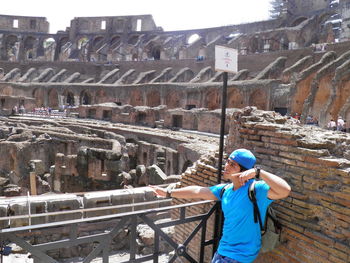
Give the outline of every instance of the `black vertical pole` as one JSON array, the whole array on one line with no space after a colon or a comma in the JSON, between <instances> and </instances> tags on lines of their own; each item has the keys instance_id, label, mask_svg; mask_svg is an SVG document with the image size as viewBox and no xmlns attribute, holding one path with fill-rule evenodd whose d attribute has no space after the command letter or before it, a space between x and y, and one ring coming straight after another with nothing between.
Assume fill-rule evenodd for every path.
<instances>
[{"instance_id":1,"label":"black vertical pole","mask_svg":"<svg viewBox=\"0 0 350 263\"><path fill-rule=\"evenodd\" d=\"M223 76L223 82L222 97L221 102L222 106L221 119L220 136L219 149L218 172L217 179L217 183L220 184L221 182L222 167L224 142L225 128L226 111L227 99L227 87L228 73L224 71ZM221 238L222 226L222 219L221 206L218 206L218 209L216 210L215 217L214 235L213 256L217 249L219 240L220 236Z\"/></svg>"}]
</instances>

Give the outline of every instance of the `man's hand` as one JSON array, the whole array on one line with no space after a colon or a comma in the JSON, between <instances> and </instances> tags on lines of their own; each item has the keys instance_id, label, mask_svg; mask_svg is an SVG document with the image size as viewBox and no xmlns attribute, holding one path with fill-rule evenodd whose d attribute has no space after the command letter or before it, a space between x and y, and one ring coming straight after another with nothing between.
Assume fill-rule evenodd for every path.
<instances>
[{"instance_id":1,"label":"man's hand","mask_svg":"<svg viewBox=\"0 0 350 263\"><path fill-rule=\"evenodd\" d=\"M239 177L239 183L240 181L241 186L245 185L246 182L251 179L255 178L256 174L256 171L253 167L252 169L250 169L240 173L239 174L238 179Z\"/></svg>"},{"instance_id":2,"label":"man's hand","mask_svg":"<svg viewBox=\"0 0 350 263\"><path fill-rule=\"evenodd\" d=\"M231 174L229 180L231 180L233 182L235 189L237 189L242 186L249 180L256 177L255 176L256 172L254 168L252 169L250 169L243 172Z\"/></svg>"},{"instance_id":3,"label":"man's hand","mask_svg":"<svg viewBox=\"0 0 350 263\"><path fill-rule=\"evenodd\" d=\"M167 191L165 188L162 188L157 186L149 185L149 186L152 190L155 195L155 196L160 197L166 197Z\"/></svg>"}]
</instances>

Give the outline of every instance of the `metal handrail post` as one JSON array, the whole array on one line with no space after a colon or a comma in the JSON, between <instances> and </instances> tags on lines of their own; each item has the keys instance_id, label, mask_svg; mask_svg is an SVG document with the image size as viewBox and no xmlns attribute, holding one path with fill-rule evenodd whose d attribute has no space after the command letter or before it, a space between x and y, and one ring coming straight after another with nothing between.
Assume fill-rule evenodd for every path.
<instances>
[{"instance_id":1,"label":"metal handrail post","mask_svg":"<svg viewBox=\"0 0 350 263\"><path fill-rule=\"evenodd\" d=\"M224 142L225 130L226 111L227 99L227 89L228 73L224 71L223 76L223 81L222 98L221 105L222 103L221 120L220 135L219 150L218 171L217 179L217 183L220 184L221 182L221 177L222 171ZM219 238L221 237L222 225L222 219L221 206L218 206L215 215L214 237L213 252L213 256L218 246Z\"/></svg>"}]
</instances>

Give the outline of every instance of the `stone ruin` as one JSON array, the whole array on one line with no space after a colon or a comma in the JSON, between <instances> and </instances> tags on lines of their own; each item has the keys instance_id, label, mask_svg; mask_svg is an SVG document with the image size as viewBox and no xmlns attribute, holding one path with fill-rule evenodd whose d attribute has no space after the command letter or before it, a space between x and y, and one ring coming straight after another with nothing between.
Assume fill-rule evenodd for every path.
<instances>
[{"instance_id":1,"label":"stone ruin","mask_svg":"<svg viewBox=\"0 0 350 263\"><path fill-rule=\"evenodd\" d=\"M256 262L349 262L349 190L349 163L348 134L330 131L318 127L294 125L282 115L300 114L302 123L310 115L314 116L323 128L330 119L341 116L350 123L348 79L349 49L349 0L331 1L312 1L290 0L274 6L274 19L252 23L213 28L167 32L157 26L151 15L108 17L80 17L72 19L70 27L55 34L48 34L49 24L44 17L0 16L0 121L0 195L11 198L0 198L0 216L35 214L83 208L128 204L155 200L146 185L179 182L181 187L192 184L211 185L216 182L218 137L223 74L214 70L215 44L238 49L239 72L229 75L227 100L228 110L226 151L241 147L250 148L264 167L285 178L292 186L292 196L274 205L285 228L281 247L266 255L261 255ZM50 252L53 257L62 259L86 255L92 250L90 245ZM141 225L137 231L139 241L138 252L148 254L153 233ZM66 229L43 234L32 233L31 238L39 242L53 241L69 235ZM112 250L128 249L126 241L129 232L127 228L117 235ZM78 212L70 216L50 216L38 219L40 224L82 217ZM116 222L104 222L93 227L84 225L86 232L102 232ZM29 225L27 220L17 219L0 222L1 228ZM191 226L175 230L174 238L181 241L190 231ZM29 207L24 197L34 184L37 195ZM90 217L129 210L111 210L107 212L91 212ZM189 248L190 253L197 256L198 238ZM199 38L191 44L188 40L196 33ZM193 214L209 207L193 208ZM169 248L164 242L162 252L168 252ZM16 107L25 109L20 113L15 111ZM182 200L174 200L171 204L180 204ZM208 262L211 252L205 251Z\"/></svg>"},{"instance_id":2,"label":"stone ruin","mask_svg":"<svg viewBox=\"0 0 350 263\"><path fill-rule=\"evenodd\" d=\"M189 136L172 131L160 130L156 136L153 129L145 127L140 130L136 130L131 126L84 121L77 123L74 119L57 121L48 120L3 118L0 123L0 150L2 158L0 162L1 169L0 178L1 186L0 191L1 195L8 196L26 195L28 190L30 173L35 173L38 194L50 192L82 192L126 188L156 184L162 184L172 182L205 151L215 148L216 139L198 135Z\"/></svg>"}]
</instances>

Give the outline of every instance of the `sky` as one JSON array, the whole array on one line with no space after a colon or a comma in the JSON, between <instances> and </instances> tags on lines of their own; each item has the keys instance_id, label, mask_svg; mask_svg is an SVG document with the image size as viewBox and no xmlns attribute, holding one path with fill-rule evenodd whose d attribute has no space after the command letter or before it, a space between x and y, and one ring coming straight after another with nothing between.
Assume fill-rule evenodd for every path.
<instances>
[{"instance_id":1,"label":"sky","mask_svg":"<svg viewBox=\"0 0 350 263\"><path fill-rule=\"evenodd\" d=\"M166 31L194 29L238 24L248 22L259 21L269 19L270 0L215 0L211 1L207 0L177 0L173 1L165 0L101 0L97 1L89 0L59 0L55 1L39 0L17 0L15 1L5 1L1 5L0 14L5 15L34 16L46 17L50 25L50 33L55 33L59 30L64 30L70 26L70 22L74 17L95 16L120 16L149 14L153 15L156 25L161 27Z\"/></svg>"}]
</instances>

